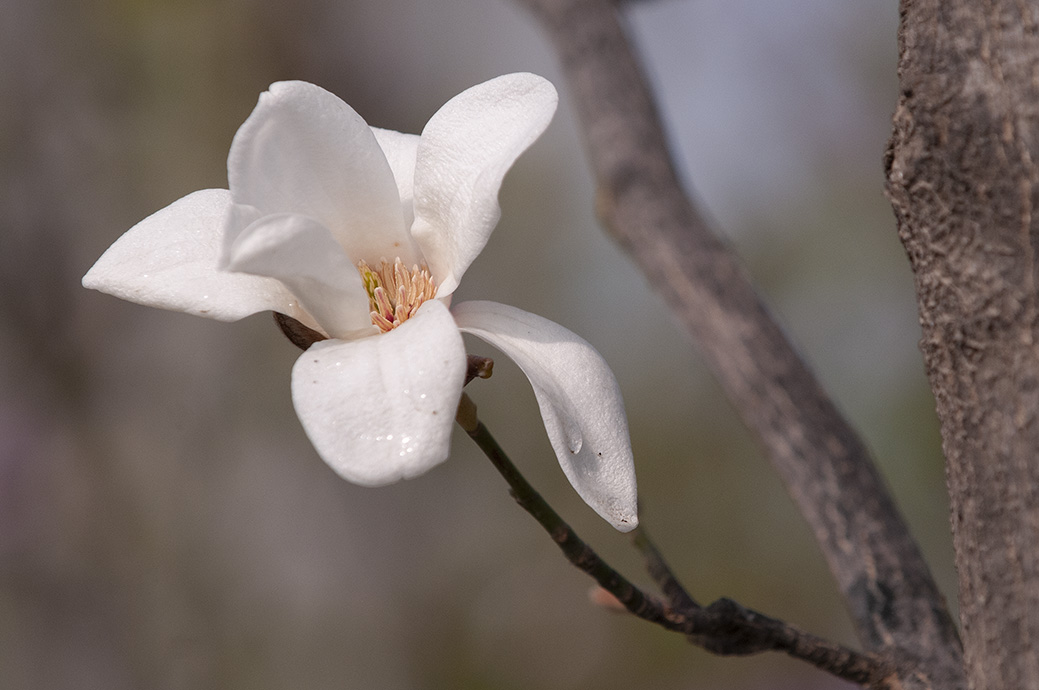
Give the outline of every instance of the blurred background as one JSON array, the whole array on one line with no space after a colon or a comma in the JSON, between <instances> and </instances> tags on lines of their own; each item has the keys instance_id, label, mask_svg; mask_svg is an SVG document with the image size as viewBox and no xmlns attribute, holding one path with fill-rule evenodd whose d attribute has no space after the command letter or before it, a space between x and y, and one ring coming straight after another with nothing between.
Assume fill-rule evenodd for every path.
<instances>
[{"instance_id":1,"label":"blurred background","mask_svg":"<svg viewBox=\"0 0 1039 690\"><path fill-rule=\"evenodd\" d=\"M567 564L545 533L509 499L504 483L464 434L457 432L451 460L422 477L378 490L341 482L312 451L292 410L287 382L297 352L262 314L230 325L141 307L80 288L80 276L132 224L195 189L226 186L225 160L231 138L270 81L291 78L313 81L338 94L374 125L416 133L441 103L468 86L509 71L539 72L559 86L562 104L553 124L507 176L501 196L503 219L487 249L468 273L457 297L498 300L551 318L589 339L614 367L627 403L645 523L693 594L705 602L724 595L817 633L856 644L843 605L809 532L764 458L645 279L595 225L591 184L567 90L551 48L529 15L508 0L2 0L0 15L0 686L13 689L552 688L841 688L849 686L779 654L720 660L651 625L589 604L590 580ZM684 177L742 257L768 302L872 448L946 595L955 598L937 423L921 366L911 277L883 192L882 156L896 95L895 1L656 0L629 9L630 28L655 87ZM485 421L534 484L616 567L648 585L629 542L596 517L572 492L553 458L528 383L509 361L498 356L494 377L469 387ZM471 352L497 356L475 340Z\"/></svg>"}]
</instances>

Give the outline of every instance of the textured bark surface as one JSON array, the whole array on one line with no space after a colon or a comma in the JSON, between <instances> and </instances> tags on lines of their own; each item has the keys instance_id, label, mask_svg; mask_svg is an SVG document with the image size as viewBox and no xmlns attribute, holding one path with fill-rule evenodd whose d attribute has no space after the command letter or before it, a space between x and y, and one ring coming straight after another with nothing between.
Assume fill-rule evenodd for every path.
<instances>
[{"instance_id":1,"label":"textured bark surface","mask_svg":"<svg viewBox=\"0 0 1039 690\"><path fill-rule=\"evenodd\" d=\"M950 492L967 674L970 688L1039 688L1039 361L1037 341L1036 244L1037 169L1039 126L1039 7L1033 2L958 0L903 1L899 40L901 92L887 161L888 190L915 276L923 335L921 345L940 420Z\"/></svg>"},{"instance_id":2,"label":"textured bark surface","mask_svg":"<svg viewBox=\"0 0 1039 690\"><path fill-rule=\"evenodd\" d=\"M902 687L956 689L964 686L957 633L925 564L863 443L833 405L762 304L731 251L711 231L677 179L656 110L639 67L629 47L613 4L607 0L522 0L538 16L558 50L581 121L598 189L598 211L606 226L642 269L698 345L744 421L756 434L814 532L848 605L863 645L893 660Z\"/></svg>"}]
</instances>

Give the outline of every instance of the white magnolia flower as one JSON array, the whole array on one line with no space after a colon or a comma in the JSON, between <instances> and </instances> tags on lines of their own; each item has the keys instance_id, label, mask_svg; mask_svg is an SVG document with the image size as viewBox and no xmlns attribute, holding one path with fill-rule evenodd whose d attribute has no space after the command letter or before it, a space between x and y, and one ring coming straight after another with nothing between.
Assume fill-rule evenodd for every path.
<instances>
[{"instance_id":1,"label":"white magnolia flower","mask_svg":"<svg viewBox=\"0 0 1039 690\"><path fill-rule=\"evenodd\" d=\"M613 526L625 532L636 525L636 484L623 404L612 372L591 345L561 326L515 308L491 302L466 302L449 309L450 299L466 269L484 247L501 214L496 195L510 165L548 127L558 100L552 84L532 74L512 74L472 87L443 105L418 136L369 127L355 111L329 92L305 82L273 83L234 138L228 159L229 190L203 190L188 195L137 224L112 245L84 277L83 285L138 303L231 321L268 309L291 317L326 337L302 353L292 372L292 398L302 425L321 457L342 477L363 485L380 485L421 474L445 459L467 367L461 331L472 333L509 355L529 377L562 469L581 497Z\"/></svg>"}]
</instances>

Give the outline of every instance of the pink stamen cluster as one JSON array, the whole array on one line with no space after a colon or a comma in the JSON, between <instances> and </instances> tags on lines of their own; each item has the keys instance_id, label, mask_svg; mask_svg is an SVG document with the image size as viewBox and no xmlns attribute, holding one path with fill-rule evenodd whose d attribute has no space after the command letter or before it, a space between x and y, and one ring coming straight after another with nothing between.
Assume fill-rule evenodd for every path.
<instances>
[{"instance_id":1,"label":"pink stamen cluster","mask_svg":"<svg viewBox=\"0 0 1039 690\"><path fill-rule=\"evenodd\" d=\"M395 328L414 315L423 302L436 296L437 287L426 267L415 265L409 271L399 257L391 264L386 259L381 260L378 269L372 269L363 259L357 263L370 304L372 323L383 332L387 332Z\"/></svg>"}]
</instances>

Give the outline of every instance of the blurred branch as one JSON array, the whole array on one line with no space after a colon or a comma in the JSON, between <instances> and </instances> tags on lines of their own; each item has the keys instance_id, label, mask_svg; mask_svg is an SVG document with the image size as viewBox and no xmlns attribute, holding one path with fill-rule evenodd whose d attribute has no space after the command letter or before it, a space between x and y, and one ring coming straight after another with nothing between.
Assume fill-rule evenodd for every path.
<instances>
[{"instance_id":1,"label":"blurred branch","mask_svg":"<svg viewBox=\"0 0 1039 690\"><path fill-rule=\"evenodd\" d=\"M588 153L597 183L597 211L606 228L634 259L699 347L745 423L754 431L812 529L848 606L861 640L870 649L891 652L906 687L963 687L960 649L956 628L924 561L862 441L832 403L758 297L733 253L709 228L700 212L685 194L675 172L656 108L641 70L624 33L616 7L608 0L519 0L536 14L557 48L584 131Z\"/></svg>"},{"instance_id":2,"label":"blurred branch","mask_svg":"<svg viewBox=\"0 0 1039 690\"><path fill-rule=\"evenodd\" d=\"M590 576L632 614L669 630L684 634L693 644L718 655L746 655L769 651L781 651L843 679L872 687L884 687L892 671L885 661L874 656L862 654L807 633L783 622L750 610L729 599L720 599L706 608L700 607L677 583L663 559L644 532L635 537L646 555L651 573L659 580L670 601L670 606L645 593L604 561L551 507L521 474L477 416L476 408L469 397L463 394L458 413L458 423L477 444L510 486L510 493L519 505L536 519L549 534L572 564Z\"/></svg>"}]
</instances>

